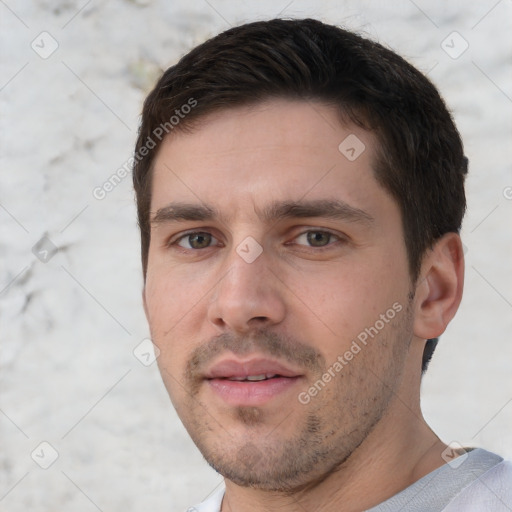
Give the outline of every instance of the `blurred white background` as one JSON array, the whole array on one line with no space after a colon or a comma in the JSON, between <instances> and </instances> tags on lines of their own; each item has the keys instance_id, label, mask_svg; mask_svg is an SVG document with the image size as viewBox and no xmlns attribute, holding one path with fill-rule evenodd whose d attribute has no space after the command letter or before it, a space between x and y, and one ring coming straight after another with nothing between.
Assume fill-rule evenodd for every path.
<instances>
[{"instance_id":1,"label":"blurred white background","mask_svg":"<svg viewBox=\"0 0 512 512\"><path fill-rule=\"evenodd\" d=\"M273 17L312 17L349 27L396 50L434 80L451 108L464 140L471 167L467 181L468 209L463 232L467 263L465 294L461 309L442 339L422 386L425 417L444 440L488 448L512 459L512 172L512 114L512 0L452 1L399 0L392 2L349 0L345 1L113 0L106 2L91 0L1 0L0 71L1 130L0 219L0 510L5 512L71 510L75 512L180 511L204 499L222 480L207 466L184 430L164 390L155 364L145 367L132 352L149 333L142 310L138 236L130 175L101 200L92 194L132 155L142 102L158 75L191 47L234 24Z\"/></svg>"}]
</instances>

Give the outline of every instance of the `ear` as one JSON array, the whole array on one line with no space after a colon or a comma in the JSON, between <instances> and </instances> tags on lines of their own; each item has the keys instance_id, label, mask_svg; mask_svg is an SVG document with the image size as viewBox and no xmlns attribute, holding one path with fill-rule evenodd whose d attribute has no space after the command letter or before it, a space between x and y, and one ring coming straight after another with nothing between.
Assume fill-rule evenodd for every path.
<instances>
[{"instance_id":1,"label":"ear","mask_svg":"<svg viewBox=\"0 0 512 512\"><path fill-rule=\"evenodd\" d=\"M423 260L419 277L417 282L414 305L415 312L414 333L417 337L424 339L431 339L440 336L454 316L460 304L463 290L464 272L464 256L460 236L456 233L447 233L437 241L432 249L428 251Z\"/></svg>"}]
</instances>

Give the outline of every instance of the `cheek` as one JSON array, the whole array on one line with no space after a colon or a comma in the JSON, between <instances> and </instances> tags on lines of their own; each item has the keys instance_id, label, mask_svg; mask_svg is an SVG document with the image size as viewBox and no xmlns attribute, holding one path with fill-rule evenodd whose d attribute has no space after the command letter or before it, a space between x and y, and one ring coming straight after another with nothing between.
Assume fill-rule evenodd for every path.
<instances>
[{"instance_id":1,"label":"cheek","mask_svg":"<svg viewBox=\"0 0 512 512\"><path fill-rule=\"evenodd\" d=\"M303 305L313 313L317 313L320 319L327 319L335 325L346 318L356 321L358 316L366 312L374 300L379 300L375 290L375 281L365 268L358 268L344 263L337 265L303 272L300 276L290 276L289 286Z\"/></svg>"},{"instance_id":2,"label":"cheek","mask_svg":"<svg viewBox=\"0 0 512 512\"><path fill-rule=\"evenodd\" d=\"M191 310L200 299L198 287L194 279L190 279L190 274L183 276L173 268L167 268L163 265L155 264L148 266L145 290L146 305L151 329L160 336L174 329Z\"/></svg>"},{"instance_id":3,"label":"cheek","mask_svg":"<svg viewBox=\"0 0 512 512\"><path fill-rule=\"evenodd\" d=\"M300 327L298 332L308 332L310 337L317 340L327 359L335 357L362 332L373 325L397 302L404 306L408 291L405 272L401 271L399 276L395 269L385 266L359 264L348 266L342 265L322 271L306 273L297 280L293 290L297 300L297 319Z\"/></svg>"},{"instance_id":4,"label":"cheek","mask_svg":"<svg viewBox=\"0 0 512 512\"><path fill-rule=\"evenodd\" d=\"M176 341L183 338L180 334L190 315L191 305L188 300L189 294L177 291L182 288L179 282L169 279L164 276L154 278L152 274L148 272L145 290L145 299L149 325L153 342L157 345L160 351L160 355L158 359L159 365L171 369L175 372L184 356L184 344ZM162 377L166 378L162 371Z\"/></svg>"}]
</instances>

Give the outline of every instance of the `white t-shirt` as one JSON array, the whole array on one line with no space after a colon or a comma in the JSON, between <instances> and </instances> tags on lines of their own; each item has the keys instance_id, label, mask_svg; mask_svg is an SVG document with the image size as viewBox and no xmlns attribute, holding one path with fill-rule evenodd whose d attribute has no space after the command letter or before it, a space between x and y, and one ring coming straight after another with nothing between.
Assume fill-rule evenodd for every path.
<instances>
[{"instance_id":1,"label":"white t-shirt","mask_svg":"<svg viewBox=\"0 0 512 512\"><path fill-rule=\"evenodd\" d=\"M497 455L482 449L475 449L467 452L467 458L459 465L455 464L456 459L449 464L444 465L423 477L402 491L366 512L395 512L399 510L403 512L512 512L512 462L505 461ZM189 508L186 512L220 512L225 489L221 488L199 505Z\"/></svg>"}]
</instances>

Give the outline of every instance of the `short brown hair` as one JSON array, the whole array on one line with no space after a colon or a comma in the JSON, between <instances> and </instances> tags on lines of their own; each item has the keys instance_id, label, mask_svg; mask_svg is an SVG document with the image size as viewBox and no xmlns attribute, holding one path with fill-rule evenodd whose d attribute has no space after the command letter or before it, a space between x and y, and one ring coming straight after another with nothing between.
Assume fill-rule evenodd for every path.
<instances>
[{"instance_id":1,"label":"short brown hair","mask_svg":"<svg viewBox=\"0 0 512 512\"><path fill-rule=\"evenodd\" d=\"M145 275L150 240L149 215L151 196L152 165L164 135L189 127L193 121L215 111L258 102L275 97L324 101L337 107L342 115L366 129L375 131L380 142L379 161L375 163L375 176L381 184L395 199L400 207L412 279L417 277L423 254L439 237L448 232L459 232L466 207L464 181L467 165L460 136L448 111L436 88L426 77L398 55L378 44L346 30L311 19L295 20L274 19L247 24L227 30L195 48L165 72L145 101L135 153L133 180L136 193L141 240L142 263Z\"/></svg>"},{"instance_id":2,"label":"short brown hair","mask_svg":"<svg viewBox=\"0 0 512 512\"><path fill-rule=\"evenodd\" d=\"M213 112L276 98L323 101L337 109L341 117L375 133L379 142L374 170L376 179L395 199L401 212L411 278L416 282L424 252L446 232L459 232L466 207L464 184L467 165L460 136L450 114L436 88L423 74L391 50L349 31L311 19L274 20L254 22L229 29L193 49L165 72L145 101L136 149L133 176L141 235L142 266L145 277L150 240L150 216L152 165L163 138L174 131L190 128L194 122ZM435 340L426 346L433 352Z\"/></svg>"}]
</instances>

